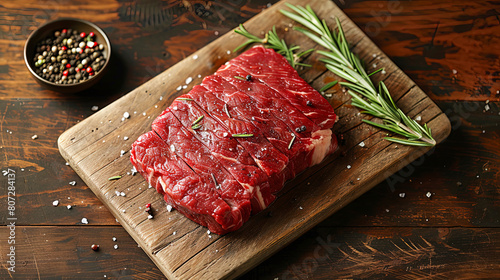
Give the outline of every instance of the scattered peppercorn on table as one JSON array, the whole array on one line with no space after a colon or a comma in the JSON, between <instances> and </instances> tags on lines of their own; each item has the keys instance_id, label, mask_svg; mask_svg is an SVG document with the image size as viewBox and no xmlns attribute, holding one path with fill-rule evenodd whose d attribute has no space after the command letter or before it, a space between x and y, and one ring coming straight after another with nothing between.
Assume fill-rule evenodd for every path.
<instances>
[{"instance_id":1,"label":"scattered peppercorn on table","mask_svg":"<svg viewBox=\"0 0 500 280\"><path fill-rule=\"evenodd\" d=\"M21 0L2 2L0 9L0 88L1 170L2 200L0 238L1 279L71 278L110 279L129 277L140 279L162 279L163 274L60 155L57 146L57 138L67 129L85 119L262 11L278 1L193 1L147 2L143 1L55 2L39 4ZM338 6L433 100L450 119L452 131L447 139L421 157L408 157L406 166L272 256L243 275L241 279L418 278L440 275L446 278L458 278L462 276L500 278L500 235L498 214L500 210L498 194L500 157L498 153L500 87L498 73L500 51L496 48L498 19L492 11L500 9L486 0L473 3L462 1L437 5L418 1L334 1ZM102 28L110 38L114 51L109 71L97 85L78 94L64 94L48 90L38 85L23 64L21 55L24 42L31 32L46 21L68 15L88 20ZM144 112L124 111L102 119L103 124L116 119L125 121ZM155 217L155 202L142 205L142 215ZM367 65L374 70L384 63L384 57L375 55ZM347 152L344 157L353 157L353 163L343 168L347 171L358 164L354 159L360 155ZM116 135L116 143L134 141L127 135ZM275 27L281 32L294 32L291 25ZM132 195L126 190L113 195L126 197ZM338 136L340 144L350 141L349 137ZM326 97L343 92L327 91ZM311 211L305 204L300 211ZM98 125L89 129L99 133ZM318 63L313 63L312 68L323 67ZM361 141L358 149L367 149ZM305 62L315 62L314 55Z\"/></svg>"}]
</instances>

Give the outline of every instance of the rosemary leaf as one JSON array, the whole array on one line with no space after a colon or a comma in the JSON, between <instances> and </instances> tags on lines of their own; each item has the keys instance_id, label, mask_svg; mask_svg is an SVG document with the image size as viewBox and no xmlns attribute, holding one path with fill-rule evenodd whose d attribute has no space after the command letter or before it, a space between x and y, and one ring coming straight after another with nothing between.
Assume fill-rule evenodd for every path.
<instances>
[{"instance_id":1,"label":"rosemary leaf","mask_svg":"<svg viewBox=\"0 0 500 280\"><path fill-rule=\"evenodd\" d=\"M177 100L186 101L192 101L194 100L190 98L186 98L181 97L177 98Z\"/></svg>"},{"instance_id":2,"label":"rosemary leaf","mask_svg":"<svg viewBox=\"0 0 500 280\"><path fill-rule=\"evenodd\" d=\"M234 76L235 79L243 80L246 81L246 78L239 76Z\"/></svg>"},{"instance_id":3,"label":"rosemary leaf","mask_svg":"<svg viewBox=\"0 0 500 280\"><path fill-rule=\"evenodd\" d=\"M334 86L338 83L338 81L335 81L331 82L322 87L322 88L318 91L323 92L329 89Z\"/></svg>"},{"instance_id":4,"label":"rosemary leaf","mask_svg":"<svg viewBox=\"0 0 500 280\"><path fill-rule=\"evenodd\" d=\"M367 75L370 77L375 74L384 70L384 68L381 68L377 70Z\"/></svg>"},{"instance_id":5,"label":"rosemary leaf","mask_svg":"<svg viewBox=\"0 0 500 280\"><path fill-rule=\"evenodd\" d=\"M204 117L204 115L202 115L198 117L192 124L192 126L198 124Z\"/></svg>"},{"instance_id":6,"label":"rosemary leaf","mask_svg":"<svg viewBox=\"0 0 500 280\"><path fill-rule=\"evenodd\" d=\"M230 119L231 117L231 116L229 112L227 104L225 102L224 106L224 110L226 114Z\"/></svg>"},{"instance_id":7,"label":"rosemary leaf","mask_svg":"<svg viewBox=\"0 0 500 280\"><path fill-rule=\"evenodd\" d=\"M232 134L232 137L239 138L253 137L255 135L251 134Z\"/></svg>"},{"instance_id":8,"label":"rosemary leaf","mask_svg":"<svg viewBox=\"0 0 500 280\"><path fill-rule=\"evenodd\" d=\"M293 145L296 138L296 135L292 133L291 136L292 134L292 138L288 146L288 150L290 150L292 146Z\"/></svg>"},{"instance_id":9,"label":"rosemary leaf","mask_svg":"<svg viewBox=\"0 0 500 280\"><path fill-rule=\"evenodd\" d=\"M113 176L107 179L109 180L109 181L121 179L123 177L120 175L116 175L118 176Z\"/></svg>"}]
</instances>

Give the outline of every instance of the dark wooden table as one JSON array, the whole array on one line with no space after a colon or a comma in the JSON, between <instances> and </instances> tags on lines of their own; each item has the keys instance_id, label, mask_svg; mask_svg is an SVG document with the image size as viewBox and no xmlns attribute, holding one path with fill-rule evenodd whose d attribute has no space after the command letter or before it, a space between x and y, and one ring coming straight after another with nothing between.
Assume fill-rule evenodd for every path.
<instances>
[{"instance_id":1,"label":"dark wooden table","mask_svg":"<svg viewBox=\"0 0 500 280\"><path fill-rule=\"evenodd\" d=\"M264 9L276 0L199 1L115 0L85 1L68 1L4 0L0 5L0 167L4 176L0 176L0 241L1 279L81 278L162 279L162 274L59 154L56 141L61 133L92 114L93 105L102 108ZM387 278L406 279L429 278L500 278L500 34L500 1L364 1L336 0L337 5L404 71L431 97L450 118L453 130L447 140L338 212L281 251L246 274L241 279L290 279ZM104 29L112 41L114 54L111 71L97 86L79 94L63 94L47 90L36 84L25 67L22 52L25 40L31 32L46 21L65 15L90 20ZM15 228L9 227L7 198L9 183L15 186ZM10 264L11 246L15 246L15 272L9 271ZM100 253L92 252L90 245L100 244ZM84 216L89 220L88 226L80 223ZM60 202L58 208L51 205L56 199Z\"/></svg>"}]
</instances>

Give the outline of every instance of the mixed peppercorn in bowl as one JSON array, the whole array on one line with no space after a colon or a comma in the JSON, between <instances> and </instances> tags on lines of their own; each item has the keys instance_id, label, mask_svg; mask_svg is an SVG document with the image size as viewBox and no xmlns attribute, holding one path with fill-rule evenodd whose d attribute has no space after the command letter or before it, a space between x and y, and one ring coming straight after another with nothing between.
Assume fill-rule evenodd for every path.
<instances>
[{"instance_id":1,"label":"mixed peppercorn in bowl","mask_svg":"<svg viewBox=\"0 0 500 280\"><path fill-rule=\"evenodd\" d=\"M24 60L30 72L38 83L50 89L65 93L77 92L87 89L96 83L103 75L108 66L111 53L111 45L104 31L94 24L84 20L69 18L62 18L44 24L32 33L25 44L24 53Z\"/></svg>"}]
</instances>

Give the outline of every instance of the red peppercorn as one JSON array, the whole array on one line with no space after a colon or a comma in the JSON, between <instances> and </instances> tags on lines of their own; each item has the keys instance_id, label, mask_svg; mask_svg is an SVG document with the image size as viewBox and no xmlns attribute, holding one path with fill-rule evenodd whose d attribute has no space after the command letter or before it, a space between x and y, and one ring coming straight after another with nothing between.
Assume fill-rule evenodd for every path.
<instances>
[{"instance_id":1,"label":"red peppercorn","mask_svg":"<svg viewBox=\"0 0 500 280\"><path fill-rule=\"evenodd\" d=\"M97 251L99 250L99 245L93 244L92 243L91 248L92 250Z\"/></svg>"},{"instance_id":2,"label":"red peppercorn","mask_svg":"<svg viewBox=\"0 0 500 280\"><path fill-rule=\"evenodd\" d=\"M90 66L86 68L86 71L90 73L93 72L92 66L91 68Z\"/></svg>"},{"instance_id":3,"label":"red peppercorn","mask_svg":"<svg viewBox=\"0 0 500 280\"><path fill-rule=\"evenodd\" d=\"M93 76L94 74L94 72L89 72L89 76Z\"/></svg>"},{"instance_id":4,"label":"red peppercorn","mask_svg":"<svg viewBox=\"0 0 500 280\"><path fill-rule=\"evenodd\" d=\"M76 73L77 72L80 72L80 68L75 68Z\"/></svg>"},{"instance_id":5,"label":"red peppercorn","mask_svg":"<svg viewBox=\"0 0 500 280\"><path fill-rule=\"evenodd\" d=\"M71 68L71 64L67 63L69 64L66 64L66 68Z\"/></svg>"},{"instance_id":6,"label":"red peppercorn","mask_svg":"<svg viewBox=\"0 0 500 280\"><path fill-rule=\"evenodd\" d=\"M63 71L63 75L66 76L68 76L68 70L64 70L66 71Z\"/></svg>"},{"instance_id":7,"label":"red peppercorn","mask_svg":"<svg viewBox=\"0 0 500 280\"><path fill-rule=\"evenodd\" d=\"M65 33L67 32L67 29L64 29L60 32Z\"/></svg>"},{"instance_id":8,"label":"red peppercorn","mask_svg":"<svg viewBox=\"0 0 500 280\"><path fill-rule=\"evenodd\" d=\"M94 37L95 35L95 33L94 32L91 32L90 31L89 36Z\"/></svg>"},{"instance_id":9,"label":"red peppercorn","mask_svg":"<svg viewBox=\"0 0 500 280\"><path fill-rule=\"evenodd\" d=\"M80 37L84 38L85 36L86 38L86 33L85 32L81 32L80 35Z\"/></svg>"},{"instance_id":10,"label":"red peppercorn","mask_svg":"<svg viewBox=\"0 0 500 280\"><path fill-rule=\"evenodd\" d=\"M80 49L79 52L81 54L84 52L83 49Z\"/></svg>"},{"instance_id":11,"label":"red peppercorn","mask_svg":"<svg viewBox=\"0 0 500 280\"><path fill-rule=\"evenodd\" d=\"M61 48L63 51L67 50L67 47L66 46L62 46Z\"/></svg>"},{"instance_id":12,"label":"red peppercorn","mask_svg":"<svg viewBox=\"0 0 500 280\"><path fill-rule=\"evenodd\" d=\"M146 208L151 208L151 203L147 203L146 206Z\"/></svg>"}]
</instances>

